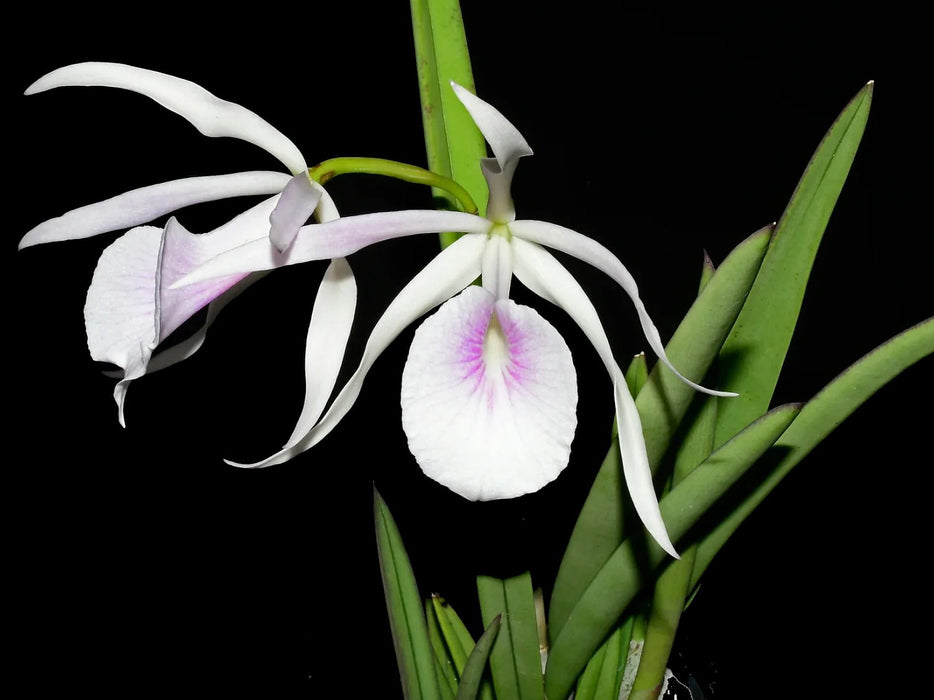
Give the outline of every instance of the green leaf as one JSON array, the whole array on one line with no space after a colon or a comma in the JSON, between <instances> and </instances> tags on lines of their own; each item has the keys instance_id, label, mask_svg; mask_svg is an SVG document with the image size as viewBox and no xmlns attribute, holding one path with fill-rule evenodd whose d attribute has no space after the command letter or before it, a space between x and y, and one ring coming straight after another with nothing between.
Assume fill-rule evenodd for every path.
<instances>
[{"instance_id":1,"label":"green leaf","mask_svg":"<svg viewBox=\"0 0 934 700\"><path fill-rule=\"evenodd\" d=\"M810 400L772 448L773 458L760 481L699 543L691 587L696 587L700 576L729 537L752 511L790 471L797 464L859 406L873 394L904 370L934 351L934 318L930 318L901 333L875 349L848 368Z\"/></svg>"},{"instance_id":2,"label":"green leaf","mask_svg":"<svg viewBox=\"0 0 934 700\"><path fill-rule=\"evenodd\" d=\"M425 613L429 638L436 659L438 674L442 696L452 698L457 689L458 677L452 656L448 649L431 599L425 602Z\"/></svg>"},{"instance_id":3,"label":"green leaf","mask_svg":"<svg viewBox=\"0 0 934 700\"><path fill-rule=\"evenodd\" d=\"M607 454L582 509L565 552L555 581L549 609L549 632L553 640L558 636L572 609L594 577L625 537L624 508L630 503L622 476L618 444L615 440ZM754 280L768 243L771 228L756 232L736 247L713 274L671 339L666 350L673 363L687 376L702 377L716 356ZM657 365L636 397L652 465L659 461L696 392L679 380L666 368Z\"/></svg>"},{"instance_id":4,"label":"green leaf","mask_svg":"<svg viewBox=\"0 0 934 700\"><path fill-rule=\"evenodd\" d=\"M438 622L440 633L444 641L445 651L452 663L456 673L457 678L461 678L470 655L475 646L473 638L466 626L450 604L439 596L433 595L429 603L433 615ZM484 680L479 688L480 697L486 700L493 700L493 695L492 687L488 681Z\"/></svg>"},{"instance_id":5,"label":"green leaf","mask_svg":"<svg viewBox=\"0 0 934 700\"><path fill-rule=\"evenodd\" d=\"M749 296L721 352L720 386L740 393L739 397L721 401L716 444L721 444L743 426L767 410L794 330L812 265L825 228L851 166L868 118L873 86L869 82L850 102L832 125L815 152L777 225L775 234Z\"/></svg>"},{"instance_id":6,"label":"green leaf","mask_svg":"<svg viewBox=\"0 0 934 700\"><path fill-rule=\"evenodd\" d=\"M692 545L681 552L681 560L672 561L663 569L655 582L640 661L630 696L634 700L642 696L656 700L661 689L680 619L686 603L696 555L696 545ZM672 484L676 486L712 453L718 403L716 397L704 397L700 402L696 418L685 422L688 426L675 454L672 477Z\"/></svg>"},{"instance_id":7,"label":"green leaf","mask_svg":"<svg viewBox=\"0 0 934 700\"><path fill-rule=\"evenodd\" d=\"M668 557L657 544L644 538L628 537L613 553L587 588L571 612L564 627L552 642L545 678L546 693L549 700L564 700L586 663L644 585L651 580L652 572ZM715 452L660 501L661 512L673 541L678 543L729 487L733 485L785 430L799 410L797 404L776 408L749 426Z\"/></svg>"},{"instance_id":8,"label":"green leaf","mask_svg":"<svg viewBox=\"0 0 934 700\"><path fill-rule=\"evenodd\" d=\"M482 679L485 668L494 643L501 626L502 615L497 615L490 623L472 650L464 668L456 700L475 700L481 692Z\"/></svg>"},{"instance_id":9,"label":"green leaf","mask_svg":"<svg viewBox=\"0 0 934 700\"><path fill-rule=\"evenodd\" d=\"M754 233L734 248L705 285L665 348L669 358L682 374L691 379L702 380L717 357L741 310L759 271L772 234L772 227L768 226ZM657 468L676 430L697 392L680 380L662 363L657 363L636 400L643 426L649 460L653 470ZM724 403L736 398L725 398Z\"/></svg>"},{"instance_id":10,"label":"green leaf","mask_svg":"<svg viewBox=\"0 0 934 700\"><path fill-rule=\"evenodd\" d=\"M456 181L467 190L481 211L485 210L488 192L480 167L480 160L486 156L486 145L482 135L450 87L452 80L471 91L475 90L463 21L458 0L411 0L411 10L427 157L429 170ZM457 209L456 204L443 190L434 190L439 208ZM442 233L442 245L448 245L457 237Z\"/></svg>"},{"instance_id":11,"label":"green leaf","mask_svg":"<svg viewBox=\"0 0 934 700\"><path fill-rule=\"evenodd\" d=\"M505 613L500 630L489 657L495 692L498 698L513 700L544 700L540 650L531 575L527 572L507 579L499 579L487 576L479 576L476 580L484 625L489 625L496 616Z\"/></svg>"},{"instance_id":12,"label":"green leaf","mask_svg":"<svg viewBox=\"0 0 934 700\"><path fill-rule=\"evenodd\" d=\"M434 700L441 697L436 671L436 662L429 635L416 580L399 532L388 507L378 492L374 488L374 513L379 561L390 624L404 696L408 700Z\"/></svg>"}]
</instances>

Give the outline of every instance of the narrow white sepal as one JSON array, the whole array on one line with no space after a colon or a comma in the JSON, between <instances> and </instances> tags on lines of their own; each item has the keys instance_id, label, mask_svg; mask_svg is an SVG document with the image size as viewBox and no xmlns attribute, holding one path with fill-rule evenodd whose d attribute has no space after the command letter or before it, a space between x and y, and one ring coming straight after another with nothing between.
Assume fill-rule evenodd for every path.
<instances>
[{"instance_id":1,"label":"narrow white sepal","mask_svg":"<svg viewBox=\"0 0 934 700\"><path fill-rule=\"evenodd\" d=\"M607 337L594 307L577 281L551 254L537 245L514 237L513 241L516 277L532 291L566 311L587 336L605 365L613 382L614 395L620 439L620 449L626 483L636 510L647 530L663 549L673 557L678 558L662 518L648 460L639 416L621 371L613 356Z\"/></svg>"},{"instance_id":2,"label":"narrow white sepal","mask_svg":"<svg viewBox=\"0 0 934 700\"><path fill-rule=\"evenodd\" d=\"M486 233L492 225L488 220L475 215L459 212L422 210L413 210L342 217L330 222L302 227L292 244L286 251L281 253L271 244L266 236L217 256L174 284L174 289L215 277L275 268L304 262L345 257L367 246L382 241L405 236L445 231L469 233Z\"/></svg>"},{"instance_id":3,"label":"narrow white sepal","mask_svg":"<svg viewBox=\"0 0 934 700\"><path fill-rule=\"evenodd\" d=\"M486 240L485 235L465 235L443 250L400 291L377 322L368 340L358 368L341 390L317 425L304 436L295 435L283 449L266 459L252 464L237 463L225 460L233 466L252 468L266 467L285 462L317 444L333 430L350 410L360 393L365 377L376 360L389 344L412 322L468 285L480 274L480 259Z\"/></svg>"},{"instance_id":4,"label":"narrow white sepal","mask_svg":"<svg viewBox=\"0 0 934 700\"><path fill-rule=\"evenodd\" d=\"M195 204L239 196L274 194L281 191L289 181L289 176L283 172L257 171L214 176L186 178L135 189L108 199L72 210L61 216L42 222L28 232L19 243L19 249L43 243L79 239L148 223L161 216Z\"/></svg>"},{"instance_id":5,"label":"narrow white sepal","mask_svg":"<svg viewBox=\"0 0 934 700\"><path fill-rule=\"evenodd\" d=\"M346 259L340 258L331 262L322 280L316 297L306 338L305 361L305 396L302 410L292 434L286 444L297 442L312 429L320 417L333 391L341 366L354 319L357 293L354 275Z\"/></svg>"},{"instance_id":6,"label":"narrow white sepal","mask_svg":"<svg viewBox=\"0 0 934 700\"><path fill-rule=\"evenodd\" d=\"M451 85L456 95L464 106L490 146L501 168L505 171L510 163L514 164L520 157L532 155L532 150L525 139L515 126L494 107L458 84L452 81Z\"/></svg>"},{"instance_id":7,"label":"narrow white sepal","mask_svg":"<svg viewBox=\"0 0 934 700\"><path fill-rule=\"evenodd\" d=\"M737 393L708 389L682 376L667 357L662 340L641 299L634 279L619 259L610 251L599 243L577 232L552 223L530 220L519 220L509 225L514 236L569 254L599 269L619 284L630 297L636 309L642 328L651 348L661 361L685 383L700 392L715 396L732 397Z\"/></svg>"},{"instance_id":8,"label":"narrow white sepal","mask_svg":"<svg viewBox=\"0 0 934 700\"><path fill-rule=\"evenodd\" d=\"M206 136L239 138L262 148L277 158L294 174L308 169L305 161L295 144L266 121L250 110L237 104L218 98L194 82L159 72L119 63L87 62L64 66L45 75L32 84L24 93L29 95L64 86L98 86L124 89L144 95L186 119Z\"/></svg>"}]
</instances>

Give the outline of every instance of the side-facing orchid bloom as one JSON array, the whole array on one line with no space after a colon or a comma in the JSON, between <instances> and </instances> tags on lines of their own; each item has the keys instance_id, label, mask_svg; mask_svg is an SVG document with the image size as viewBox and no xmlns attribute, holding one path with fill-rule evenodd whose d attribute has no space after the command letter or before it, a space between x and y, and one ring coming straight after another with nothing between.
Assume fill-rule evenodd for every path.
<instances>
[{"instance_id":1,"label":"side-facing orchid bloom","mask_svg":"<svg viewBox=\"0 0 934 700\"><path fill-rule=\"evenodd\" d=\"M263 235L285 248L313 212L321 222L338 218L331 198L308 177L306 161L295 145L279 131L247 108L220 99L194 83L170 75L122 64L93 62L64 66L42 77L26 90L27 96L61 86L102 86L120 88L142 94L190 121L203 135L239 138L259 146L280 160L290 172L256 171L180 179L138 189L69 212L35 226L20 242L20 248L49 242L84 238L129 227L134 227L103 250L88 291L85 314L89 350L93 359L118 365L121 378L114 390L120 423L124 424L124 398L130 380L187 358L201 346L206 330L222 307L262 274L238 273L174 291L171 284L216 255ZM353 276L345 260L333 260L320 287L309 335L306 363L314 366L307 395L312 410L320 410L333 389L354 313L356 291ZM207 234L189 234L173 216L163 228L140 225L190 205L246 195L275 195ZM153 350L187 319L210 303L206 321L195 334L152 359ZM321 328L328 328L327 344L320 341Z\"/></svg>"},{"instance_id":2,"label":"side-facing orchid bloom","mask_svg":"<svg viewBox=\"0 0 934 700\"><path fill-rule=\"evenodd\" d=\"M554 479L567 465L576 422L576 379L568 347L554 328L532 310L508 299L513 275L533 292L566 310L590 340L612 378L625 477L636 509L648 530L665 550L677 557L662 520L652 480L638 413L593 305L575 279L544 247L574 256L608 274L632 299L650 347L673 372L659 335L640 298L634 280L617 257L600 244L572 230L543 221L516 220L509 188L519 159L532 153L523 136L500 112L456 84L454 90L486 138L495 156L481 163L491 193L486 218L458 212L406 211L347 217L326 224L304 226L286 251L262 238L220 255L176 284L181 286L215 277L346 255L378 241L421 233L454 231L466 234L444 250L406 285L373 329L359 366L322 418L303 414L284 448L266 460L245 466L258 467L283 462L316 444L327 435L351 408L375 359L405 327L442 302L441 308L417 329L402 377L402 420L411 451L426 474L465 497L484 500L513 497L536 490ZM677 374L693 388L715 395L734 395L705 389ZM470 285L481 274L482 287Z\"/></svg>"}]
</instances>

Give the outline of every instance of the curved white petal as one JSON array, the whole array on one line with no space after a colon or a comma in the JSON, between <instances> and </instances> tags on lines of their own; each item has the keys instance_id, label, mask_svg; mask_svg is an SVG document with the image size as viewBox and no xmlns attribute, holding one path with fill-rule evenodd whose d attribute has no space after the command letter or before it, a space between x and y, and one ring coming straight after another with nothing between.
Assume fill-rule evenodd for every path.
<instances>
[{"instance_id":1,"label":"curved white petal","mask_svg":"<svg viewBox=\"0 0 934 700\"><path fill-rule=\"evenodd\" d=\"M480 274L480 258L487 241L484 235L465 235L442 251L401 290L377 322L368 340L358 368L342 389L318 424L304 435L293 434L283 449L265 460L250 464L227 462L235 466L257 468L283 463L315 445L328 435L350 410L360 393L364 379L377 358L402 330L426 312L449 298L472 282Z\"/></svg>"},{"instance_id":2,"label":"curved white petal","mask_svg":"<svg viewBox=\"0 0 934 700\"><path fill-rule=\"evenodd\" d=\"M496 296L474 285L448 301L420 325L413 340L402 378L402 420L411 452L426 475L469 500L489 500L510 498L536 491L555 479L567 465L576 425L577 385L571 354L560 334L533 309Z\"/></svg>"},{"instance_id":3,"label":"curved white petal","mask_svg":"<svg viewBox=\"0 0 934 700\"><path fill-rule=\"evenodd\" d=\"M498 110L458 84L451 82L452 87L456 95L465 107L489 144L499 163L501 169L505 171L510 164L514 164L521 157L534 154L519 130L501 114Z\"/></svg>"},{"instance_id":4,"label":"curved white petal","mask_svg":"<svg viewBox=\"0 0 934 700\"><path fill-rule=\"evenodd\" d=\"M268 269L315 260L321 260L344 257L374 243L404 236L445 231L469 233L486 233L492 225L488 220L474 215L460 212L421 210L412 210L344 217L322 224L313 224L302 228L290 247L281 254L266 238L254 241L218 256L177 282L176 286L180 287L215 277Z\"/></svg>"},{"instance_id":5,"label":"curved white petal","mask_svg":"<svg viewBox=\"0 0 934 700\"><path fill-rule=\"evenodd\" d=\"M354 319L357 291L354 276L346 259L340 258L331 262L324 276L316 297L306 339L305 366L305 399L299 419L287 444L299 441L314 427L333 391L341 366Z\"/></svg>"},{"instance_id":6,"label":"curved white petal","mask_svg":"<svg viewBox=\"0 0 934 700\"><path fill-rule=\"evenodd\" d=\"M159 72L119 63L87 62L65 66L48 73L27 88L25 94L30 95L63 86L99 86L126 89L146 96L191 122L204 135L212 137L232 137L241 139L259 146L280 160L294 174L307 169L305 161L297 147L279 131L253 112L237 104L220 99L193 82Z\"/></svg>"},{"instance_id":7,"label":"curved white petal","mask_svg":"<svg viewBox=\"0 0 934 700\"><path fill-rule=\"evenodd\" d=\"M635 508L647 530L663 549L674 557L678 556L671 542L661 515L646 451L640 418L621 371L614 358L603 327L591 302L573 276L549 253L535 244L514 238L515 258L515 273L518 279L535 293L564 309L580 327L596 349L612 378L619 433L619 441L625 479Z\"/></svg>"},{"instance_id":8,"label":"curved white petal","mask_svg":"<svg viewBox=\"0 0 934 700\"><path fill-rule=\"evenodd\" d=\"M630 297L637 311L642 328L651 348L663 363L683 381L696 390L710 395L730 397L738 395L736 393L708 389L686 378L678 372L666 355L663 342L640 297L635 280L617 257L609 250L597 242L575 231L547 222L528 220L520 220L512 223L509 227L514 236L558 250L573 256L597 268L609 276L623 288Z\"/></svg>"},{"instance_id":9,"label":"curved white petal","mask_svg":"<svg viewBox=\"0 0 934 700\"><path fill-rule=\"evenodd\" d=\"M18 244L20 249L42 243L78 239L147 223L158 217L194 204L239 196L273 194L282 191L291 178L283 172L256 171L214 176L186 178L132 190L109 199L72 210L59 217L42 222L27 233Z\"/></svg>"},{"instance_id":10,"label":"curved white petal","mask_svg":"<svg viewBox=\"0 0 934 700\"><path fill-rule=\"evenodd\" d=\"M285 187L277 205L270 216L270 225L269 237L272 244L281 252L289 247L297 235L301 227L306 223L313 213L321 198L322 188L314 186L307 173L303 172L294 176Z\"/></svg>"}]
</instances>

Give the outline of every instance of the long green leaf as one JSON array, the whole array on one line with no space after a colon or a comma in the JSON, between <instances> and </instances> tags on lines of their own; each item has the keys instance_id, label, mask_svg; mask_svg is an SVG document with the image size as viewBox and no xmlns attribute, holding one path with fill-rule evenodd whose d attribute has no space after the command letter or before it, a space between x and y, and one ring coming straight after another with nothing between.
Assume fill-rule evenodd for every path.
<instances>
[{"instance_id":1,"label":"long green leaf","mask_svg":"<svg viewBox=\"0 0 934 700\"><path fill-rule=\"evenodd\" d=\"M590 584L575 606L562 630L552 644L545 676L546 693L549 700L564 700L588 660L652 574L668 556L654 543L639 537L639 546L631 536L618 547ZM729 487L733 485L785 430L799 410L797 404L776 408L755 422L715 452L660 501L661 511L672 540L677 544ZM643 542L647 542L644 552L639 548Z\"/></svg>"},{"instance_id":2,"label":"long green leaf","mask_svg":"<svg viewBox=\"0 0 934 700\"><path fill-rule=\"evenodd\" d=\"M868 83L850 102L832 125L815 152L777 225L773 239L749 296L721 352L720 387L740 392L739 397L721 401L716 444L721 444L743 426L767 410L795 327L813 262L824 231L850 168L867 122L872 94L872 83Z\"/></svg>"},{"instance_id":3,"label":"long green leaf","mask_svg":"<svg viewBox=\"0 0 934 700\"><path fill-rule=\"evenodd\" d=\"M485 210L488 190L480 169L480 160L487 155L484 139L466 110L453 93L449 82L454 81L471 91L475 89L459 0L411 0L411 10L427 157L429 170L454 180L467 190L481 211ZM434 190L436 201L440 208L457 209L456 203L442 190ZM442 245L448 245L456 237L442 233Z\"/></svg>"},{"instance_id":4,"label":"long green leaf","mask_svg":"<svg viewBox=\"0 0 934 700\"><path fill-rule=\"evenodd\" d=\"M458 678L462 676L469 657L475 646L474 640L466 626L451 605L439 596L433 595L429 603L433 614L438 622L439 629L444 641L445 650L452 663ZM483 680L479 688L479 697L485 700L493 700L493 690L491 685L487 680Z\"/></svg>"},{"instance_id":5,"label":"long green leaf","mask_svg":"<svg viewBox=\"0 0 934 700\"><path fill-rule=\"evenodd\" d=\"M374 488L374 516L376 525L377 545L380 567L390 624L404 696L408 700L434 700L440 697L440 689L436 672L436 662L429 635L416 580L399 532L387 505L378 492Z\"/></svg>"},{"instance_id":6,"label":"long green leaf","mask_svg":"<svg viewBox=\"0 0 934 700\"><path fill-rule=\"evenodd\" d=\"M593 484L571 536L555 581L549 609L549 633L553 640L558 636L572 609L596 574L624 539L624 505L629 500L622 478L618 444L614 441ZM673 363L688 376L702 377L717 354L755 278L767 246L771 230L767 227L750 236L733 250L710 279L673 336L666 350ZM679 380L666 368L656 366L636 397L651 461L657 464L696 392Z\"/></svg>"},{"instance_id":7,"label":"long green leaf","mask_svg":"<svg viewBox=\"0 0 934 700\"><path fill-rule=\"evenodd\" d=\"M477 642L470 654L464 667L457 695L455 700L474 700L481 695L482 678L491 650L501 626L502 615L497 615L488 626Z\"/></svg>"},{"instance_id":8,"label":"long green leaf","mask_svg":"<svg viewBox=\"0 0 934 700\"><path fill-rule=\"evenodd\" d=\"M499 633L490 654L490 664L496 696L501 699L518 700L543 700L544 696L537 622L530 573L526 573L506 579L483 576L478 576L477 585L484 624L488 626L496 616L505 613Z\"/></svg>"},{"instance_id":9,"label":"long green leaf","mask_svg":"<svg viewBox=\"0 0 934 700\"><path fill-rule=\"evenodd\" d=\"M761 481L715 528L700 541L691 584L693 588L713 557L739 525L782 479L820 442L869 397L903 371L934 351L934 317L909 328L875 349L852 365L831 382L804 406L801 412L775 444L773 451L775 455L774 463Z\"/></svg>"},{"instance_id":10,"label":"long green leaf","mask_svg":"<svg viewBox=\"0 0 934 700\"><path fill-rule=\"evenodd\" d=\"M457 689L458 677L453 658L447 646L431 598L425 604L425 613L429 638L435 656L440 688L442 696L446 698L452 698Z\"/></svg>"}]
</instances>

